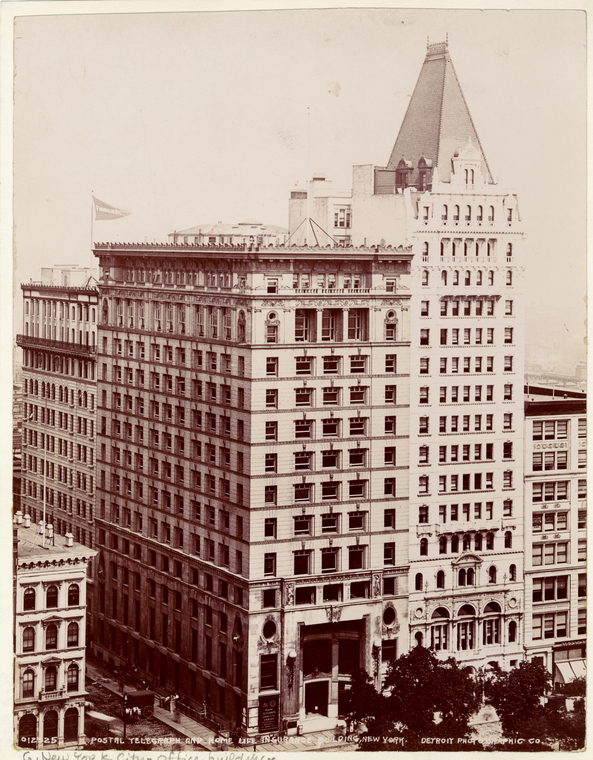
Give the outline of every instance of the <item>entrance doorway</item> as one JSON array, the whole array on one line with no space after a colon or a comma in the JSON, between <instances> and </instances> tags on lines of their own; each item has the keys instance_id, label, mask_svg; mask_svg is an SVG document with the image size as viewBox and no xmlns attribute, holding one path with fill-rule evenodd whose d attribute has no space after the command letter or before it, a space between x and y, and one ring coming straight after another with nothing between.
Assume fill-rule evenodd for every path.
<instances>
[{"instance_id":1,"label":"entrance doorway","mask_svg":"<svg viewBox=\"0 0 593 760\"><path fill-rule=\"evenodd\" d=\"M305 684L305 711L307 715L314 714L324 716L328 715L329 681L313 681Z\"/></svg>"}]
</instances>

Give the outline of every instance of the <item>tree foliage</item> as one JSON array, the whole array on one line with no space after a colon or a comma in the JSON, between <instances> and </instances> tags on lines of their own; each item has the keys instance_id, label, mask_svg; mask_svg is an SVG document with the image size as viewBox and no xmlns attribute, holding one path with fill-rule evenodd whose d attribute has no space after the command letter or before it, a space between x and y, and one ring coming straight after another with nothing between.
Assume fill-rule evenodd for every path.
<instances>
[{"instance_id":1,"label":"tree foliage","mask_svg":"<svg viewBox=\"0 0 593 760\"><path fill-rule=\"evenodd\" d=\"M506 738L541 738L545 732L545 716L541 699L548 690L551 679L550 674L539 661L522 661L517 667L508 672L499 671L489 685L488 692L490 702L494 707L501 722L503 734Z\"/></svg>"},{"instance_id":2,"label":"tree foliage","mask_svg":"<svg viewBox=\"0 0 593 760\"><path fill-rule=\"evenodd\" d=\"M360 736L360 750L454 750L479 748L469 738L472 732L468 719L480 707L476 685L471 676L469 668L460 667L454 658L443 661L437 659L431 650L418 645L409 653L392 662L381 693L377 692L370 678L363 670L353 676L349 708L348 721L351 726L364 726L367 730Z\"/></svg>"}]
</instances>

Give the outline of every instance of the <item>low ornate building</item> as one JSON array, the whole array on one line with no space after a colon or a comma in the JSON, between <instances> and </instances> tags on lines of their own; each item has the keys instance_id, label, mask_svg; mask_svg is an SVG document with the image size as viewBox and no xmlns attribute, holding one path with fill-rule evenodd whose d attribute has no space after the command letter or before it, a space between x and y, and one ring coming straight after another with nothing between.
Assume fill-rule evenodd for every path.
<instances>
[{"instance_id":1,"label":"low ornate building","mask_svg":"<svg viewBox=\"0 0 593 760\"><path fill-rule=\"evenodd\" d=\"M22 748L36 749L69 747L76 748L84 742L86 616L86 582L89 563L97 552L72 541L72 535L62 537L32 522L29 513L24 516L20 512L16 515L14 639L15 643L14 728L15 744Z\"/></svg>"}]
</instances>

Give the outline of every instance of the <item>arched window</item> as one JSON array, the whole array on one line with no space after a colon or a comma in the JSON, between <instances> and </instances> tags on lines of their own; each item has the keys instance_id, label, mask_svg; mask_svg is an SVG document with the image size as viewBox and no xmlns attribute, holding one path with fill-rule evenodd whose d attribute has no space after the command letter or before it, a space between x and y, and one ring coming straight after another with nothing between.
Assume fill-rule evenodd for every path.
<instances>
[{"instance_id":1,"label":"arched window","mask_svg":"<svg viewBox=\"0 0 593 760\"><path fill-rule=\"evenodd\" d=\"M453 220L456 222L460 221L459 220L459 206L457 205L454 206L454 211Z\"/></svg>"},{"instance_id":2,"label":"arched window","mask_svg":"<svg viewBox=\"0 0 593 760\"><path fill-rule=\"evenodd\" d=\"M424 256L428 256L429 252L429 246L428 242L425 242L423 243L422 252Z\"/></svg>"},{"instance_id":3,"label":"arched window","mask_svg":"<svg viewBox=\"0 0 593 760\"><path fill-rule=\"evenodd\" d=\"M488 283L490 286L494 285L494 273L493 271L489 271L488 276Z\"/></svg>"},{"instance_id":4,"label":"arched window","mask_svg":"<svg viewBox=\"0 0 593 760\"><path fill-rule=\"evenodd\" d=\"M29 668L23 673L22 680L22 694L23 698L32 697L34 696L34 687L35 675L33 669Z\"/></svg>"},{"instance_id":5,"label":"arched window","mask_svg":"<svg viewBox=\"0 0 593 760\"><path fill-rule=\"evenodd\" d=\"M497 570L495 566L491 566L488 571L489 584L490 583L496 583L497 577Z\"/></svg>"},{"instance_id":6,"label":"arched window","mask_svg":"<svg viewBox=\"0 0 593 760\"><path fill-rule=\"evenodd\" d=\"M457 270L456 269L453 273L453 278L452 282L453 286L458 286L459 284L459 271Z\"/></svg>"},{"instance_id":7,"label":"arched window","mask_svg":"<svg viewBox=\"0 0 593 760\"><path fill-rule=\"evenodd\" d=\"M466 551L471 549L471 538L469 534L465 534L463 537L463 551Z\"/></svg>"},{"instance_id":8,"label":"arched window","mask_svg":"<svg viewBox=\"0 0 593 760\"><path fill-rule=\"evenodd\" d=\"M27 713L19 720L19 736L18 743L20 747L30 749L36 745L37 739L37 717L31 713ZM23 694L23 698L26 696L34 696Z\"/></svg>"},{"instance_id":9,"label":"arched window","mask_svg":"<svg viewBox=\"0 0 593 760\"><path fill-rule=\"evenodd\" d=\"M469 222L470 220L471 222L471 208L468 204L466 207L466 211L465 220Z\"/></svg>"},{"instance_id":10,"label":"arched window","mask_svg":"<svg viewBox=\"0 0 593 760\"><path fill-rule=\"evenodd\" d=\"M79 628L77 622L72 622L68 625L67 634L67 647L77 647L79 642Z\"/></svg>"},{"instance_id":11,"label":"arched window","mask_svg":"<svg viewBox=\"0 0 593 760\"><path fill-rule=\"evenodd\" d=\"M22 643L22 648L23 652L30 652L34 651L35 647L35 631L33 627L29 626L23 630Z\"/></svg>"},{"instance_id":12,"label":"arched window","mask_svg":"<svg viewBox=\"0 0 593 760\"><path fill-rule=\"evenodd\" d=\"M459 540L458 536L454 535L451 539L451 552L454 553L458 553L459 549Z\"/></svg>"},{"instance_id":13,"label":"arched window","mask_svg":"<svg viewBox=\"0 0 593 760\"><path fill-rule=\"evenodd\" d=\"M481 270L476 273L476 284L477 286L481 286L482 284L482 278L483 274Z\"/></svg>"},{"instance_id":14,"label":"arched window","mask_svg":"<svg viewBox=\"0 0 593 760\"><path fill-rule=\"evenodd\" d=\"M505 533L504 540L504 544L505 548L512 548L512 535L511 531L506 531Z\"/></svg>"},{"instance_id":15,"label":"arched window","mask_svg":"<svg viewBox=\"0 0 593 760\"><path fill-rule=\"evenodd\" d=\"M45 633L46 645L46 650L57 649L57 629L56 625L52 624L47 626Z\"/></svg>"},{"instance_id":16,"label":"arched window","mask_svg":"<svg viewBox=\"0 0 593 760\"><path fill-rule=\"evenodd\" d=\"M44 746L56 746L58 737L59 723L58 712L55 710L51 710L46 712L43 718L43 738Z\"/></svg>"},{"instance_id":17,"label":"arched window","mask_svg":"<svg viewBox=\"0 0 593 760\"><path fill-rule=\"evenodd\" d=\"M461 586L465 586L466 584L466 570L462 568L462 569L459 570L458 577L458 585Z\"/></svg>"},{"instance_id":18,"label":"arched window","mask_svg":"<svg viewBox=\"0 0 593 760\"><path fill-rule=\"evenodd\" d=\"M513 282L513 275L512 270L507 270L506 275L506 285L508 286L512 286Z\"/></svg>"},{"instance_id":19,"label":"arched window","mask_svg":"<svg viewBox=\"0 0 593 760\"><path fill-rule=\"evenodd\" d=\"M446 286L447 284L447 271L445 270L443 270L441 274L442 284Z\"/></svg>"},{"instance_id":20,"label":"arched window","mask_svg":"<svg viewBox=\"0 0 593 760\"><path fill-rule=\"evenodd\" d=\"M471 285L471 273L469 270L465 272L465 285L467 286Z\"/></svg>"},{"instance_id":21,"label":"arched window","mask_svg":"<svg viewBox=\"0 0 593 760\"><path fill-rule=\"evenodd\" d=\"M480 204L477 208L477 214L476 219L478 222L482 222L483 220L483 208Z\"/></svg>"},{"instance_id":22,"label":"arched window","mask_svg":"<svg viewBox=\"0 0 593 760\"><path fill-rule=\"evenodd\" d=\"M436 581L436 585L438 589L444 589L445 587L445 575L444 571L440 570L437 572Z\"/></svg>"},{"instance_id":23,"label":"arched window","mask_svg":"<svg viewBox=\"0 0 593 760\"><path fill-rule=\"evenodd\" d=\"M447 205L443 205L442 214L442 219L443 221L447 221L448 217L448 207Z\"/></svg>"},{"instance_id":24,"label":"arched window","mask_svg":"<svg viewBox=\"0 0 593 760\"><path fill-rule=\"evenodd\" d=\"M508 243L506 249L506 255L508 256L512 256L513 250L513 248L512 243Z\"/></svg>"},{"instance_id":25,"label":"arched window","mask_svg":"<svg viewBox=\"0 0 593 760\"><path fill-rule=\"evenodd\" d=\"M45 691L52 691L56 690L57 686L57 670L55 666L50 666L46 668L45 672L44 687Z\"/></svg>"},{"instance_id":26,"label":"arched window","mask_svg":"<svg viewBox=\"0 0 593 760\"><path fill-rule=\"evenodd\" d=\"M424 538L420 540L420 555L423 556L427 556L428 554L428 539Z\"/></svg>"},{"instance_id":27,"label":"arched window","mask_svg":"<svg viewBox=\"0 0 593 760\"><path fill-rule=\"evenodd\" d=\"M77 664L73 663L68 667L67 674L67 691L70 692L78 691L79 687L79 669Z\"/></svg>"},{"instance_id":28,"label":"arched window","mask_svg":"<svg viewBox=\"0 0 593 760\"><path fill-rule=\"evenodd\" d=\"M78 710L75 708L69 708L64 715L64 742L74 742L78 740L78 725L79 719Z\"/></svg>"},{"instance_id":29,"label":"arched window","mask_svg":"<svg viewBox=\"0 0 593 760\"><path fill-rule=\"evenodd\" d=\"M58 605L58 590L56 585L50 585L46 592L46 608L56 608Z\"/></svg>"},{"instance_id":30,"label":"arched window","mask_svg":"<svg viewBox=\"0 0 593 760\"><path fill-rule=\"evenodd\" d=\"M474 539L474 548L477 552L482 550L482 534L480 533L476 533Z\"/></svg>"},{"instance_id":31,"label":"arched window","mask_svg":"<svg viewBox=\"0 0 593 760\"><path fill-rule=\"evenodd\" d=\"M31 588L27 588L24 592L23 601L23 609L26 611L35 610L35 601L36 595L35 590Z\"/></svg>"},{"instance_id":32,"label":"arched window","mask_svg":"<svg viewBox=\"0 0 593 760\"><path fill-rule=\"evenodd\" d=\"M416 645L421 647L423 644L423 636L422 632L417 632L415 635Z\"/></svg>"},{"instance_id":33,"label":"arched window","mask_svg":"<svg viewBox=\"0 0 593 760\"><path fill-rule=\"evenodd\" d=\"M429 282L429 273L427 270L423 270L422 275L422 285L424 286L428 286Z\"/></svg>"},{"instance_id":34,"label":"arched window","mask_svg":"<svg viewBox=\"0 0 593 760\"><path fill-rule=\"evenodd\" d=\"M445 536L441 536L439 540L439 554L446 554L447 552L447 537Z\"/></svg>"},{"instance_id":35,"label":"arched window","mask_svg":"<svg viewBox=\"0 0 593 760\"><path fill-rule=\"evenodd\" d=\"M516 566L515 564L511 564L509 568L509 580L512 581L516 581Z\"/></svg>"},{"instance_id":36,"label":"arched window","mask_svg":"<svg viewBox=\"0 0 593 760\"><path fill-rule=\"evenodd\" d=\"M415 577L415 590L420 591L424 590L423 589L423 577L422 573L417 573Z\"/></svg>"},{"instance_id":37,"label":"arched window","mask_svg":"<svg viewBox=\"0 0 593 760\"><path fill-rule=\"evenodd\" d=\"M488 220L489 222L493 222L494 220L494 208L495 207L491 206L489 208L489 213Z\"/></svg>"},{"instance_id":38,"label":"arched window","mask_svg":"<svg viewBox=\"0 0 593 760\"><path fill-rule=\"evenodd\" d=\"M473 568L469 568L467 571L466 581L466 585L471 586L475 585L475 572Z\"/></svg>"},{"instance_id":39,"label":"arched window","mask_svg":"<svg viewBox=\"0 0 593 760\"><path fill-rule=\"evenodd\" d=\"M445 250L445 245L444 241L441 241L440 244L440 255L443 256L444 256Z\"/></svg>"},{"instance_id":40,"label":"arched window","mask_svg":"<svg viewBox=\"0 0 593 760\"><path fill-rule=\"evenodd\" d=\"M517 623L514 621L510 621L508 629L508 640L510 644L516 642L517 636Z\"/></svg>"},{"instance_id":41,"label":"arched window","mask_svg":"<svg viewBox=\"0 0 593 760\"><path fill-rule=\"evenodd\" d=\"M71 584L68 589L68 606L79 606L79 586L76 584Z\"/></svg>"},{"instance_id":42,"label":"arched window","mask_svg":"<svg viewBox=\"0 0 593 760\"><path fill-rule=\"evenodd\" d=\"M493 533L490 532L486 534L486 550L492 550L494 547L494 537Z\"/></svg>"}]
</instances>

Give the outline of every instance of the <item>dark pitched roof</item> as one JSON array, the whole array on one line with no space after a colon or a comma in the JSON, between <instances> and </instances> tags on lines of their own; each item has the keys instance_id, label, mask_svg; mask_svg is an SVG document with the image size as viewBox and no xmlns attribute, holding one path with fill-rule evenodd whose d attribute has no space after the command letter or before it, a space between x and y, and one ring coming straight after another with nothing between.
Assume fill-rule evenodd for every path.
<instances>
[{"instance_id":1,"label":"dark pitched roof","mask_svg":"<svg viewBox=\"0 0 593 760\"><path fill-rule=\"evenodd\" d=\"M418 163L421 157L438 167L439 180L450 181L452 167L452 159L456 151L462 150L470 140L477 149L483 162L482 168L487 183L493 183L492 177L448 51L447 42L428 45L427 54L387 166L388 169L395 169L402 158L413 163L414 169L409 184L416 184L418 177Z\"/></svg>"}]
</instances>

